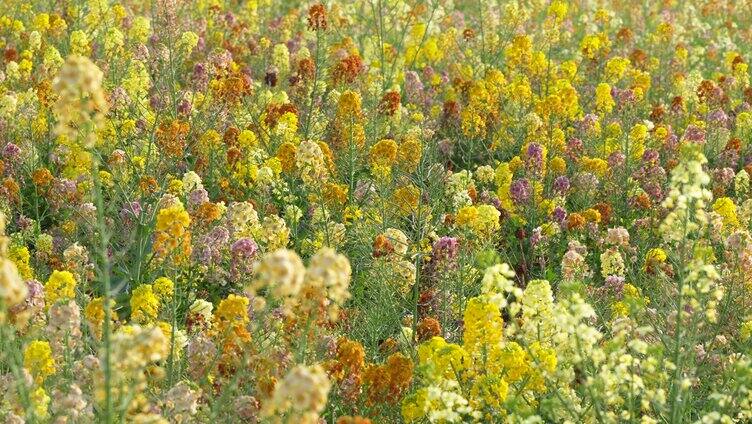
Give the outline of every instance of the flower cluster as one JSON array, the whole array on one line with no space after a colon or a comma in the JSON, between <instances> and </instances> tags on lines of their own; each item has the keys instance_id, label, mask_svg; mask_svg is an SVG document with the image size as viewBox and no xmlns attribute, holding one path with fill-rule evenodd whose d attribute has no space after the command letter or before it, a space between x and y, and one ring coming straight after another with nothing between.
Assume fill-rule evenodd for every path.
<instances>
[{"instance_id":1,"label":"flower cluster","mask_svg":"<svg viewBox=\"0 0 752 424\"><path fill-rule=\"evenodd\" d=\"M3 0L0 9L0 423L114 423L383 423L564 422L719 423L752 421L752 87L749 70L752 17L748 2L721 0L631 2L547 1L90 0L40 1Z\"/></svg>"}]
</instances>

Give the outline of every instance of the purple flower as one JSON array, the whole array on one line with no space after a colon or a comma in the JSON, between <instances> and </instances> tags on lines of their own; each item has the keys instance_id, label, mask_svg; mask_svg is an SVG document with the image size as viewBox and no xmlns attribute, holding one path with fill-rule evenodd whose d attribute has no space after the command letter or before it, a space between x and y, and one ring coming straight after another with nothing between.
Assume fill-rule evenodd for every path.
<instances>
[{"instance_id":1,"label":"purple flower","mask_svg":"<svg viewBox=\"0 0 752 424\"><path fill-rule=\"evenodd\" d=\"M578 191L585 192L591 192L597 189L599 182L598 178L594 174L587 172L583 172L577 174L574 179L573 183L575 187Z\"/></svg>"},{"instance_id":2,"label":"purple flower","mask_svg":"<svg viewBox=\"0 0 752 424\"><path fill-rule=\"evenodd\" d=\"M209 201L208 193L204 188L199 188L192 191L191 192L188 197L188 205L189 209L194 209L199 206Z\"/></svg>"},{"instance_id":3,"label":"purple flower","mask_svg":"<svg viewBox=\"0 0 752 424\"><path fill-rule=\"evenodd\" d=\"M200 62L195 65L193 69L192 82L195 87L200 90L205 90L208 85L209 77L206 65Z\"/></svg>"},{"instance_id":4,"label":"purple flower","mask_svg":"<svg viewBox=\"0 0 752 424\"><path fill-rule=\"evenodd\" d=\"M583 148L583 141L577 138L574 138L568 141L567 146L566 152L568 156L572 159L576 159L581 155Z\"/></svg>"},{"instance_id":5,"label":"purple flower","mask_svg":"<svg viewBox=\"0 0 752 424\"><path fill-rule=\"evenodd\" d=\"M739 152L734 149L725 149L719 154L718 159L718 163L730 168L737 168L739 160Z\"/></svg>"},{"instance_id":6,"label":"purple flower","mask_svg":"<svg viewBox=\"0 0 752 424\"><path fill-rule=\"evenodd\" d=\"M433 244L433 249L430 262L427 267L428 274L438 279L443 272L457 268L457 259L459 251L459 243L457 239L453 237L443 236Z\"/></svg>"},{"instance_id":7,"label":"purple flower","mask_svg":"<svg viewBox=\"0 0 752 424\"><path fill-rule=\"evenodd\" d=\"M725 127L727 124L728 120L728 116L723 110L719 109L710 114L709 119L711 122L715 122L716 123L720 126Z\"/></svg>"},{"instance_id":8,"label":"purple flower","mask_svg":"<svg viewBox=\"0 0 752 424\"><path fill-rule=\"evenodd\" d=\"M130 98L126 91L123 87L116 87L112 92L110 99L111 104L113 104L115 109L126 107L130 102Z\"/></svg>"},{"instance_id":9,"label":"purple flower","mask_svg":"<svg viewBox=\"0 0 752 424\"><path fill-rule=\"evenodd\" d=\"M539 143L532 142L528 144L527 152L527 156L531 159L538 161L542 161L543 157L542 158L543 148Z\"/></svg>"},{"instance_id":10,"label":"purple flower","mask_svg":"<svg viewBox=\"0 0 752 424\"><path fill-rule=\"evenodd\" d=\"M608 163L611 168L617 168L622 166L625 162L626 157L622 152L616 151L618 152L613 152L608 158Z\"/></svg>"},{"instance_id":11,"label":"purple flower","mask_svg":"<svg viewBox=\"0 0 752 424\"><path fill-rule=\"evenodd\" d=\"M629 89L621 90L614 88L612 91L612 97L614 97L618 103L620 107L630 104L635 103L636 97L633 90Z\"/></svg>"},{"instance_id":12,"label":"purple flower","mask_svg":"<svg viewBox=\"0 0 752 424\"><path fill-rule=\"evenodd\" d=\"M192 110L192 106L191 102L187 99L183 99L179 104L177 110L179 114L189 116Z\"/></svg>"},{"instance_id":13,"label":"purple flower","mask_svg":"<svg viewBox=\"0 0 752 424\"><path fill-rule=\"evenodd\" d=\"M16 144L12 143L8 143L3 149L2 153L3 157L9 160L13 160L17 158L21 153L21 149Z\"/></svg>"},{"instance_id":14,"label":"purple flower","mask_svg":"<svg viewBox=\"0 0 752 424\"><path fill-rule=\"evenodd\" d=\"M530 191L530 182L526 179L520 179L513 182L510 187L510 194L514 202L518 204L524 204L529 200L531 192Z\"/></svg>"},{"instance_id":15,"label":"purple flower","mask_svg":"<svg viewBox=\"0 0 752 424\"><path fill-rule=\"evenodd\" d=\"M649 182L644 184L643 188L648 195L655 201L663 201L663 190L661 185L655 182Z\"/></svg>"},{"instance_id":16,"label":"purple flower","mask_svg":"<svg viewBox=\"0 0 752 424\"><path fill-rule=\"evenodd\" d=\"M705 130L702 129L694 125L690 125L686 128L683 139L696 143L701 144L705 143Z\"/></svg>"},{"instance_id":17,"label":"purple flower","mask_svg":"<svg viewBox=\"0 0 752 424\"><path fill-rule=\"evenodd\" d=\"M230 26L234 25L236 21L235 15L230 12L228 12L224 15L224 19L226 23Z\"/></svg>"},{"instance_id":18,"label":"purple flower","mask_svg":"<svg viewBox=\"0 0 752 424\"><path fill-rule=\"evenodd\" d=\"M567 213L565 209L560 206L556 206L552 213L553 220L560 224L561 224L565 221L567 217Z\"/></svg>"},{"instance_id":19,"label":"purple flower","mask_svg":"<svg viewBox=\"0 0 752 424\"><path fill-rule=\"evenodd\" d=\"M23 231L28 230L34 222L29 218L24 215L20 215L17 220L17 224L19 228Z\"/></svg>"},{"instance_id":20,"label":"purple flower","mask_svg":"<svg viewBox=\"0 0 752 424\"><path fill-rule=\"evenodd\" d=\"M642 157L643 161L647 162L648 163L656 163L660 160L660 155L658 151L654 149L646 149L643 154Z\"/></svg>"},{"instance_id":21,"label":"purple flower","mask_svg":"<svg viewBox=\"0 0 752 424\"><path fill-rule=\"evenodd\" d=\"M36 280L26 280L27 292L25 300L21 303L14 306L8 311L12 314L19 314L25 312L35 313L35 311L40 311L45 307L44 292L44 288L42 284Z\"/></svg>"},{"instance_id":22,"label":"purple flower","mask_svg":"<svg viewBox=\"0 0 752 424\"><path fill-rule=\"evenodd\" d=\"M586 114L582 119L582 120L577 123L576 126L579 130L585 132L590 130L594 128L598 120L598 116L594 114Z\"/></svg>"},{"instance_id":23,"label":"purple flower","mask_svg":"<svg viewBox=\"0 0 752 424\"><path fill-rule=\"evenodd\" d=\"M253 239L247 238L241 238L232 244L230 250L232 258L231 263L231 278L235 281L237 281L241 275L249 275L253 269L253 260L258 252L258 245Z\"/></svg>"},{"instance_id":24,"label":"purple flower","mask_svg":"<svg viewBox=\"0 0 752 424\"><path fill-rule=\"evenodd\" d=\"M228 50L224 50L220 52L214 53L210 56L210 61L218 68L223 69L227 69L230 65L232 61L232 54Z\"/></svg>"},{"instance_id":25,"label":"purple flower","mask_svg":"<svg viewBox=\"0 0 752 424\"><path fill-rule=\"evenodd\" d=\"M456 258L458 254L459 250L459 243L457 239L453 237L443 236L433 244L433 250L432 261L436 258L441 258L447 260L451 260Z\"/></svg>"},{"instance_id":26,"label":"purple flower","mask_svg":"<svg viewBox=\"0 0 752 424\"><path fill-rule=\"evenodd\" d=\"M248 238L241 238L232 244L231 249L231 253L234 258L253 258L258 251L258 246L256 242L252 239Z\"/></svg>"},{"instance_id":27,"label":"purple flower","mask_svg":"<svg viewBox=\"0 0 752 424\"><path fill-rule=\"evenodd\" d=\"M223 247L229 242L229 232L224 226L218 226L202 237L201 248L197 250L199 261L206 265L216 264L221 261Z\"/></svg>"},{"instance_id":28,"label":"purple flower","mask_svg":"<svg viewBox=\"0 0 752 424\"><path fill-rule=\"evenodd\" d=\"M75 181L63 178L54 181L52 188L52 194L50 197L50 206L56 210L66 206L74 206L73 203L77 196L77 185Z\"/></svg>"},{"instance_id":29,"label":"purple flower","mask_svg":"<svg viewBox=\"0 0 752 424\"><path fill-rule=\"evenodd\" d=\"M728 186L734 180L735 174L734 170L728 167L714 170L713 175L714 179L724 186Z\"/></svg>"},{"instance_id":30,"label":"purple flower","mask_svg":"<svg viewBox=\"0 0 752 424\"><path fill-rule=\"evenodd\" d=\"M136 48L135 51L134 58L141 61L145 62L149 60L150 54L149 50L147 46L143 44L139 44Z\"/></svg>"},{"instance_id":31,"label":"purple flower","mask_svg":"<svg viewBox=\"0 0 752 424\"><path fill-rule=\"evenodd\" d=\"M676 134L671 134L667 139L664 145L665 149L669 150L673 150L677 148L679 144L679 140Z\"/></svg>"},{"instance_id":32,"label":"purple flower","mask_svg":"<svg viewBox=\"0 0 752 424\"><path fill-rule=\"evenodd\" d=\"M543 238L542 232L542 228L540 227L536 227L532 232L530 239L531 246L535 247L536 246L540 243Z\"/></svg>"},{"instance_id":33,"label":"purple flower","mask_svg":"<svg viewBox=\"0 0 752 424\"><path fill-rule=\"evenodd\" d=\"M142 211L142 207L138 201L134 201L125 204L121 209L119 213L120 218L127 223L131 223L133 219L137 219L141 215Z\"/></svg>"},{"instance_id":34,"label":"purple flower","mask_svg":"<svg viewBox=\"0 0 752 424\"><path fill-rule=\"evenodd\" d=\"M623 296L623 291L625 282L625 278L621 276L614 275L610 275L606 277L604 286L601 288L603 289L598 291L613 294L617 299L621 299Z\"/></svg>"},{"instance_id":35,"label":"purple flower","mask_svg":"<svg viewBox=\"0 0 752 424\"><path fill-rule=\"evenodd\" d=\"M553 187L554 191L558 194L565 194L569 190L570 186L570 182L567 176L562 175L556 178L553 183Z\"/></svg>"},{"instance_id":36,"label":"purple flower","mask_svg":"<svg viewBox=\"0 0 752 424\"><path fill-rule=\"evenodd\" d=\"M536 174L542 170L543 160L543 147L538 143L533 142L529 143L526 154L528 161L528 165Z\"/></svg>"}]
</instances>

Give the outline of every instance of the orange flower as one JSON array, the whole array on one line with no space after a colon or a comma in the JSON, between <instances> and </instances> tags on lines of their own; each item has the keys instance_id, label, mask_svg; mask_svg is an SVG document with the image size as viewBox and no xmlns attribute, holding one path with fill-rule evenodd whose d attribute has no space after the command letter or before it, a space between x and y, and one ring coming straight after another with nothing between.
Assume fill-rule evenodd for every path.
<instances>
[{"instance_id":1,"label":"orange flower","mask_svg":"<svg viewBox=\"0 0 752 424\"><path fill-rule=\"evenodd\" d=\"M339 424L371 424L371 420L370 419L359 416L345 416L338 418L338 419L336 423Z\"/></svg>"},{"instance_id":2,"label":"orange flower","mask_svg":"<svg viewBox=\"0 0 752 424\"><path fill-rule=\"evenodd\" d=\"M364 384L366 388L367 402L371 405L379 403L394 403L400 400L402 396L407 390L412 379L413 371L413 365L412 361L401 353L394 353L388 357L386 362L381 365L369 365L366 369L364 375Z\"/></svg>"},{"instance_id":3,"label":"orange flower","mask_svg":"<svg viewBox=\"0 0 752 424\"><path fill-rule=\"evenodd\" d=\"M383 234L379 234L375 239L373 244L372 257L376 258L389 255L390 253L394 252L394 248L388 238Z\"/></svg>"},{"instance_id":4,"label":"orange flower","mask_svg":"<svg viewBox=\"0 0 752 424\"><path fill-rule=\"evenodd\" d=\"M188 123L176 119L171 121L161 123L156 131L156 142L159 148L166 154L173 157L182 157L186 143L185 139L189 131L190 127Z\"/></svg>"},{"instance_id":5,"label":"orange flower","mask_svg":"<svg viewBox=\"0 0 752 424\"><path fill-rule=\"evenodd\" d=\"M441 326L439 322L435 318L427 317L420 320L418 324L416 329L417 331L418 341L422 342L432 338L433 337L441 335Z\"/></svg>"},{"instance_id":6,"label":"orange flower","mask_svg":"<svg viewBox=\"0 0 752 424\"><path fill-rule=\"evenodd\" d=\"M344 83L353 83L357 77L364 69L364 65L361 57L356 53L347 56L334 66L332 70L332 77L335 84Z\"/></svg>"},{"instance_id":7,"label":"orange flower","mask_svg":"<svg viewBox=\"0 0 752 424\"><path fill-rule=\"evenodd\" d=\"M582 215L578 213L573 213L567 216L567 228L571 230L583 229L586 223L586 219Z\"/></svg>"},{"instance_id":8,"label":"orange flower","mask_svg":"<svg viewBox=\"0 0 752 424\"><path fill-rule=\"evenodd\" d=\"M295 168L296 148L291 142L284 142L278 147L277 151L276 156L280 161L281 166L283 171L289 173L293 172Z\"/></svg>"},{"instance_id":9,"label":"orange flower","mask_svg":"<svg viewBox=\"0 0 752 424\"><path fill-rule=\"evenodd\" d=\"M319 30L326 30L328 26L326 10L323 4L318 3L310 7L308 14L308 25L309 29L314 31Z\"/></svg>"},{"instance_id":10,"label":"orange flower","mask_svg":"<svg viewBox=\"0 0 752 424\"><path fill-rule=\"evenodd\" d=\"M384 94L381 100L379 107L379 111L385 115L392 116L396 113L400 106L401 98L400 93L395 91L389 91Z\"/></svg>"},{"instance_id":11,"label":"orange flower","mask_svg":"<svg viewBox=\"0 0 752 424\"><path fill-rule=\"evenodd\" d=\"M32 180L34 184L39 187L45 187L49 185L52 181L53 177L50 171L46 168L41 168L34 171L32 175Z\"/></svg>"}]
</instances>

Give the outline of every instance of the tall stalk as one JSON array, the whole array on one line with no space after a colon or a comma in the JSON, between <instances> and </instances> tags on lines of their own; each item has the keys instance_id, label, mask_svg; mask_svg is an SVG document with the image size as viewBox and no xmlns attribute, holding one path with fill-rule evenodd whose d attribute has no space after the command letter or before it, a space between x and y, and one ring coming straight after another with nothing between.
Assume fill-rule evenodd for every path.
<instances>
[{"instance_id":1,"label":"tall stalk","mask_svg":"<svg viewBox=\"0 0 752 424\"><path fill-rule=\"evenodd\" d=\"M102 365L104 373L104 389L105 393L104 422L108 424L112 423L114 414L111 385L112 380L111 361L110 325L112 312L110 303L111 289L110 264L108 250L110 236L105 221L103 196L99 176L99 158L95 153L93 156L92 173L94 184L94 199L97 211L97 226L99 237L98 253L99 259L99 278L102 284L102 291L104 315L103 332L104 363Z\"/></svg>"}]
</instances>

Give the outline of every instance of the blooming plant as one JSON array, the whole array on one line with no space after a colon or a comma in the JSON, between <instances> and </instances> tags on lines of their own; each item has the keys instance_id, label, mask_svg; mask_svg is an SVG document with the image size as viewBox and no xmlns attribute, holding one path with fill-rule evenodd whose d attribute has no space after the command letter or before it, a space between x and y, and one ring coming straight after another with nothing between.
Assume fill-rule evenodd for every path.
<instances>
[{"instance_id":1,"label":"blooming plant","mask_svg":"<svg viewBox=\"0 0 752 424\"><path fill-rule=\"evenodd\" d=\"M626 1L298 0L3 0L0 9L0 422L15 423L536 423L746 423L752 421L752 89L750 82L752 3L748 0Z\"/></svg>"}]
</instances>

